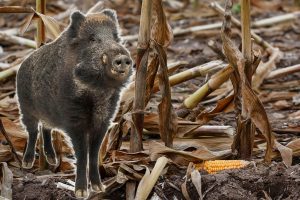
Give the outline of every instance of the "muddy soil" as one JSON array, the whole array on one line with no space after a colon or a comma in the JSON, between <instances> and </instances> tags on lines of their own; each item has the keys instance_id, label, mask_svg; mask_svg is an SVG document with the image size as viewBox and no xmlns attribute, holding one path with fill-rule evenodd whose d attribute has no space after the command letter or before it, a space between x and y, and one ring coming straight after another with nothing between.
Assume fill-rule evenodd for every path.
<instances>
[{"instance_id":1,"label":"muddy soil","mask_svg":"<svg viewBox=\"0 0 300 200\"><path fill-rule=\"evenodd\" d=\"M201 179L202 183L202 192L204 199L211 200L233 200L244 199L242 200L251 199L291 199L296 200L300 199L300 165L298 164L287 169L282 163L277 163L273 162L269 167L263 164L251 165L245 169L225 170L219 173L211 175L202 173ZM174 196L178 199L185 199L179 189L184 181L184 177L175 173L171 176L162 178L154 189L154 192L163 199L175 199ZM198 193L190 179L188 182L188 192L192 200L193 199L199 199Z\"/></svg>"},{"instance_id":2,"label":"muddy soil","mask_svg":"<svg viewBox=\"0 0 300 200\"><path fill-rule=\"evenodd\" d=\"M243 169L225 170L215 174L208 174L204 171L201 171L202 193L204 199L211 200L237 200L241 199L245 200L260 199L277 199L296 200L300 199L300 163L288 168L282 163L273 162L270 166L260 163L255 165L251 163L249 166ZM57 188L55 183L59 182L66 183L65 179L54 178L38 179L33 176L22 180L14 180L13 189L13 199L18 200L38 200L42 199L53 200L71 200L76 199L72 191ZM185 180L186 169L180 169L171 165L166 175L160 177L148 199L154 198L155 196L165 200L174 199L185 199L181 191L181 186ZM125 185L110 194L98 196L93 195L93 200L100 199L104 199L119 200L126 199L125 194ZM191 180L187 181L187 189L191 200L199 200L199 195Z\"/></svg>"},{"instance_id":3,"label":"muddy soil","mask_svg":"<svg viewBox=\"0 0 300 200\"><path fill-rule=\"evenodd\" d=\"M62 179L54 179L50 178L44 179L28 178L30 179L20 180L14 180L13 185L13 199L20 200L25 200L23 199L30 200L42 200L40 199L49 200L57 200L55 199L67 200L76 199L73 193L67 190L62 189L58 189L55 183L58 181L63 182L65 181Z\"/></svg>"}]
</instances>

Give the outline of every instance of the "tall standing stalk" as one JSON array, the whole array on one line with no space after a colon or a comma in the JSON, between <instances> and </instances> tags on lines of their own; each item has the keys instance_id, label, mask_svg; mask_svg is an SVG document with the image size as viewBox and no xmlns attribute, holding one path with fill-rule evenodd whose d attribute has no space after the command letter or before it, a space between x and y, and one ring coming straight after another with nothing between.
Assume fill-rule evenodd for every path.
<instances>
[{"instance_id":1,"label":"tall standing stalk","mask_svg":"<svg viewBox=\"0 0 300 200\"><path fill-rule=\"evenodd\" d=\"M250 84L251 84L252 70L252 50L251 35L251 31L250 26L251 28L250 9L250 0L240 0L241 8L241 18L242 42L242 52L243 56L246 61L245 70L246 75Z\"/></svg>"},{"instance_id":2,"label":"tall standing stalk","mask_svg":"<svg viewBox=\"0 0 300 200\"><path fill-rule=\"evenodd\" d=\"M134 97L133 108L133 112L132 116L133 122L131 130L130 147L130 151L133 152L141 151L143 149L142 142L142 137L144 118L145 99L146 83L147 68L148 62L149 48L150 38L152 10L152 0L144 0L142 3L140 25L138 43L137 51L136 68L135 96Z\"/></svg>"},{"instance_id":3,"label":"tall standing stalk","mask_svg":"<svg viewBox=\"0 0 300 200\"><path fill-rule=\"evenodd\" d=\"M251 40L249 32L250 30L250 1L241 1L242 9L243 29L242 40L243 44L243 52L240 52L238 48L230 38L231 24L231 16L232 0L228 0L226 3L224 21L221 33L223 44L224 53L226 56L230 65L234 68L234 72L231 78L234 90L234 100L237 118L237 131L232 146L233 151L237 151L240 158L245 159L250 159L252 153L255 129L257 127L259 131L265 138L267 143L266 148L265 161L270 163L272 156L272 149L274 145L274 135L273 137L267 114L261 102L251 87L251 77L252 73L259 63L260 59L256 57L252 59L251 50Z\"/></svg>"},{"instance_id":4,"label":"tall standing stalk","mask_svg":"<svg viewBox=\"0 0 300 200\"><path fill-rule=\"evenodd\" d=\"M41 18L38 18L37 21L37 34L36 38L37 48L39 48L44 42L45 44L45 36L46 38L45 31L45 27L43 22ZM45 14L46 10L46 0L36 0L36 11L42 14Z\"/></svg>"},{"instance_id":5,"label":"tall standing stalk","mask_svg":"<svg viewBox=\"0 0 300 200\"><path fill-rule=\"evenodd\" d=\"M251 27L250 8L250 0L240 0L241 8L241 19L242 41L242 53L245 60L245 67L243 71L245 74L246 81L248 82L251 88L251 81L253 72L252 71L252 49L251 36L251 32L250 25ZM241 132L240 138L236 138L240 141L238 143L240 144L239 155L242 159L250 159L252 155L252 152L254 140L254 135L255 127L252 122L250 118L246 117L250 115L247 112L245 101L242 97L241 101L242 108L241 113L241 117L238 121L238 127L241 127Z\"/></svg>"},{"instance_id":6,"label":"tall standing stalk","mask_svg":"<svg viewBox=\"0 0 300 200\"><path fill-rule=\"evenodd\" d=\"M45 33L45 27L43 22L41 18L37 18L37 27L36 44L36 48L38 48L45 43L46 34ZM42 170L43 170L48 167L47 166L46 157L45 159L44 153L43 142L44 144L43 138L41 132L43 130L39 129L40 132L39 137L39 169ZM42 14L45 14L46 10L46 0L36 0L36 11Z\"/></svg>"}]
</instances>

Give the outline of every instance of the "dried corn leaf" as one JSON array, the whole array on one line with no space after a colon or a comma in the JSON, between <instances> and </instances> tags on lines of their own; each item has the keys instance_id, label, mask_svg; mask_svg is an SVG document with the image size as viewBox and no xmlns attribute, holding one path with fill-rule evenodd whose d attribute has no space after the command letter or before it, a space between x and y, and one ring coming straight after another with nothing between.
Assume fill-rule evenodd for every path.
<instances>
[{"instance_id":1,"label":"dried corn leaf","mask_svg":"<svg viewBox=\"0 0 300 200\"><path fill-rule=\"evenodd\" d=\"M133 166L130 162L129 164L121 163L119 167L119 171L120 171L126 175L130 180L133 180L138 181L142 179L143 175L139 173L134 169L133 170Z\"/></svg>"},{"instance_id":2,"label":"dried corn leaf","mask_svg":"<svg viewBox=\"0 0 300 200\"><path fill-rule=\"evenodd\" d=\"M120 123L117 123L113 126L111 128L107 134L106 134L104 142L105 142L106 139L108 143L104 150L106 154L103 158L104 160L107 155L107 153L113 150L119 149L122 143L122 136L127 134L128 133L130 128L130 124L129 121L125 121L124 119L120 119L119 122ZM102 145L101 146L102 148Z\"/></svg>"},{"instance_id":3,"label":"dried corn leaf","mask_svg":"<svg viewBox=\"0 0 300 200\"><path fill-rule=\"evenodd\" d=\"M114 176L114 177L103 182L104 186L105 184L105 189L106 191L110 191L115 190L121 187L129 180L127 176L119 170L118 169L116 176Z\"/></svg>"},{"instance_id":4,"label":"dried corn leaf","mask_svg":"<svg viewBox=\"0 0 300 200\"><path fill-rule=\"evenodd\" d=\"M152 92L155 92L153 87L154 87L155 80L157 72L159 68L159 56L155 54L149 65L147 71L146 86L146 90L145 105L147 105L151 97Z\"/></svg>"},{"instance_id":5,"label":"dried corn leaf","mask_svg":"<svg viewBox=\"0 0 300 200\"><path fill-rule=\"evenodd\" d=\"M218 151L229 150L233 139L228 137L203 137L205 138L197 139L194 138L190 139L175 139L174 142L174 149L179 150L185 150L196 149L204 147L210 150L211 151Z\"/></svg>"},{"instance_id":6,"label":"dried corn leaf","mask_svg":"<svg viewBox=\"0 0 300 200\"><path fill-rule=\"evenodd\" d=\"M256 95L253 91L248 84L242 83L241 89L243 101L244 101L246 111L249 117L255 125L265 137L266 139L267 144L267 148L265 158L266 161L270 161L272 148L274 144L274 136L272 135L271 128L266 112L262 104Z\"/></svg>"},{"instance_id":7,"label":"dried corn leaf","mask_svg":"<svg viewBox=\"0 0 300 200\"><path fill-rule=\"evenodd\" d=\"M175 112L171 103L171 93L169 81L167 71L167 63L166 53L164 49L159 45L155 43L154 47L159 58L160 63L159 72L158 70L159 87L162 94L162 99L159 105L158 104L159 116L159 127L160 131L161 139L165 142L166 146L172 147L173 143L173 137L176 135L177 131L177 117Z\"/></svg>"},{"instance_id":8,"label":"dried corn leaf","mask_svg":"<svg viewBox=\"0 0 300 200\"><path fill-rule=\"evenodd\" d=\"M26 143L27 138L27 134L22 130L21 126L17 124L6 118L2 118L3 125L8 135L16 150L19 151L23 152L24 147ZM1 139L5 140L3 135L1 133L0 135L0 139Z\"/></svg>"},{"instance_id":9,"label":"dried corn leaf","mask_svg":"<svg viewBox=\"0 0 300 200\"><path fill-rule=\"evenodd\" d=\"M149 155L147 153L143 152L130 153L123 151L118 150L114 150L111 155L110 157L113 162L124 161L128 161L133 162L137 161L142 164L148 164L149 160Z\"/></svg>"},{"instance_id":10,"label":"dried corn leaf","mask_svg":"<svg viewBox=\"0 0 300 200\"><path fill-rule=\"evenodd\" d=\"M10 146L8 145L3 145L1 142L0 145L0 162L6 162L10 161L13 157Z\"/></svg>"},{"instance_id":11,"label":"dried corn leaf","mask_svg":"<svg viewBox=\"0 0 300 200\"><path fill-rule=\"evenodd\" d=\"M1 120L2 120L4 127L6 131L10 137L16 137L24 139L27 139L28 136L27 135L23 130L21 126L21 125L18 124L6 118L2 118Z\"/></svg>"},{"instance_id":12,"label":"dried corn leaf","mask_svg":"<svg viewBox=\"0 0 300 200\"><path fill-rule=\"evenodd\" d=\"M300 117L300 111L295 111L297 112L294 112L288 115L288 118L291 119L298 119L299 121Z\"/></svg>"},{"instance_id":13,"label":"dried corn leaf","mask_svg":"<svg viewBox=\"0 0 300 200\"><path fill-rule=\"evenodd\" d=\"M149 182L150 172L150 171L148 167L146 167L146 171L138 186L136 194L135 200L138 200L139 197L140 199L142 195L145 196L141 193L143 193L140 188L142 187L144 188L147 183L148 180Z\"/></svg>"},{"instance_id":14,"label":"dried corn leaf","mask_svg":"<svg viewBox=\"0 0 300 200\"><path fill-rule=\"evenodd\" d=\"M298 139L300 138L296 139L290 142L286 145L284 146L280 144L277 147L277 149L280 151L283 147L287 148L286 153L284 153L284 156L283 156L283 152L282 154L281 152L274 155L275 159L276 158L280 156L282 157L286 157L287 163L288 164L292 163L291 162L290 153L290 149L292 152L292 156L297 157L295 156L300 156L300 139ZM286 155L288 156L285 156Z\"/></svg>"},{"instance_id":15,"label":"dried corn leaf","mask_svg":"<svg viewBox=\"0 0 300 200\"><path fill-rule=\"evenodd\" d=\"M153 1L154 7L155 12L156 10L157 18L153 25L151 32L151 38L157 43L163 47L165 47L169 46L173 39L173 35L172 30L166 19L166 17L163 9L162 2L161 0L155 0Z\"/></svg>"},{"instance_id":16,"label":"dried corn leaf","mask_svg":"<svg viewBox=\"0 0 300 200\"><path fill-rule=\"evenodd\" d=\"M203 199L202 190L201 175L198 170L196 170L194 169L191 173L191 178L192 182L194 185L199 195L199 200L202 200Z\"/></svg>"},{"instance_id":17,"label":"dried corn leaf","mask_svg":"<svg viewBox=\"0 0 300 200\"><path fill-rule=\"evenodd\" d=\"M146 200L161 173L168 162L168 159L165 157L161 157L159 158L158 158L153 169L151 173L150 172L148 168L146 168L146 172L139 184L137 190L135 198L135 200Z\"/></svg>"},{"instance_id":18,"label":"dried corn leaf","mask_svg":"<svg viewBox=\"0 0 300 200\"><path fill-rule=\"evenodd\" d=\"M175 17L176 15L176 13L180 13L180 16L184 14L180 11L183 11L191 2L188 0L183 0L179 1L164 1L164 5L166 6L166 10L169 12L174 13ZM197 13L197 18L199 15L199 13ZM190 12L187 14L191 14Z\"/></svg>"},{"instance_id":19,"label":"dried corn leaf","mask_svg":"<svg viewBox=\"0 0 300 200\"><path fill-rule=\"evenodd\" d=\"M271 55L269 59L266 63L259 63L261 64L257 67L256 72L253 78L252 82L253 88L259 88L259 87L263 82L265 77L266 79L273 69L276 69L276 62L280 59L282 52L277 48L271 50Z\"/></svg>"},{"instance_id":20,"label":"dried corn leaf","mask_svg":"<svg viewBox=\"0 0 300 200\"><path fill-rule=\"evenodd\" d=\"M45 26L47 35L48 35L50 39L54 40L59 36L61 32L60 27L58 23L55 19L50 16L45 15L38 12L35 12L42 20Z\"/></svg>"},{"instance_id":21,"label":"dried corn leaf","mask_svg":"<svg viewBox=\"0 0 300 200\"><path fill-rule=\"evenodd\" d=\"M75 169L75 160L73 159L68 158L64 156L62 156L59 162L59 166L58 166L57 170L63 172L70 171Z\"/></svg>"},{"instance_id":22,"label":"dried corn leaf","mask_svg":"<svg viewBox=\"0 0 300 200\"><path fill-rule=\"evenodd\" d=\"M222 112L229 112L233 111L234 104L233 103L234 96L232 95L229 96L223 99L218 101L216 107L210 111L205 111L201 113L197 116L197 122L204 124L208 122L212 119L217 115Z\"/></svg>"},{"instance_id":23,"label":"dried corn leaf","mask_svg":"<svg viewBox=\"0 0 300 200\"><path fill-rule=\"evenodd\" d=\"M300 138L299 138L297 139L296 139L288 143L286 146L287 147L291 149L292 149L293 153L293 156L300 156Z\"/></svg>"},{"instance_id":24,"label":"dried corn leaf","mask_svg":"<svg viewBox=\"0 0 300 200\"><path fill-rule=\"evenodd\" d=\"M197 139L194 138L190 139L174 138L173 148L177 150L187 151L196 150L201 147L205 147L211 151L217 151L230 150L233 139L229 137L203 137L205 138ZM144 151L148 153L152 147L153 143L154 142L158 143L162 146L164 145L162 141L160 140L155 141L151 140L147 140L143 142L144 147ZM121 149L124 149L129 150L129 142L125 141L122 144Z\"/></svg>"},{"instance_id":25,"label":"dried corn leaf","mask_svg":"<svg viewBox=\"0 0 300 200\"><path fill-rule=\"evenodd\" d=\"M169 46L173 38L173 34L172 33L171 28L168 23L163 9L161 0L153 0L154 8L156 12L157 18L153 26L151 35L153 40L152 44L156 54L159 60L159 67L157 76L159 81L159 87L162 94L162 100L158 106L159 114L159 126L161 138L167 146L172 147L173 143L173 138L177 131L177 117L173 109L171 102L171 93L169 80L168 75L167 58L166 51L166 47ZM155 81L153 76L152 83Z\"/></svg>"},{"instance_id":26,"label":"dried corn leaf","mask_svg":"<svg viewBox=\"0 0 300 200\"><path fill-rule=\"evenodd\" d=\"M186 125L187 127L183 126L182 129L185 131L183 132L177 132L180 133L175 136L178 138L195 138L193 139L200 138L204 138L208 136L218 137L225 136L231 137L234 136L235 132L235 129L231 126L220 126L202 125L204 126L196 125L197 126L193 125L189 126L190 125ZM149 131L151 132L145 131L144 130L144 134L152 135L156 135L160 133L157 132L155 132ZM192 129L190 128L193 127ZM179 134L182 133L184 134Z\"/></svg>"},{"instance_id":27,"label":"dried corn leaf","mask_svg":"<svg viewBox=\"0 0 300 200\"><path fill-rule=\"evenodd\" d=\"M280 153L283 161L286 166L288 167L292 165L292 162L293 150L288 147L281 144L275 140L275 145L278 150Z\"/></svg>"},{"instance_id":28,"label":"dried corn leaf","mask_svg":"<svg viewBox=\"0 0 300 200\"><path fill-rule=\"evenodd\" d=\"M7 167L7 163L3 162L1 163L0 164L0 170L1 168L0 174L1 192L1 196L8 199L12 199L12 188L13 174L9 168Z\"/></svg>"},{"instance_id":29,"label":"dried corn leaf","mask_svg":"<svg viewBox=\"0 0 300 200\"><path fill-rule=\"evenodd\" d=\"M168 157L169 158L174 162L180 165L186 166L191 162L201 162L205 160L225 159L227 157L231 155L231 151L230 149L218 151L214 151L214 152L209 150L204 146L197 146L196 150L192 151L187 151L172 149L165 146L159 143L154 141L150 141L149 144L150 159L154 161L158 159L159 157L163 155ZM176 148L175 145L174 148Z\"/></svg>"},{"instance_id":30,"label":"dried corn leaf","mask_svg":"<svg viewBox=\"0 0 300 200\"><path fill-rule=\"evenodd\" d=\"M32 8L33 13L27 16L25 20L25 23L21 26L19 31L21 36L22 35L23 35L28 28L32 21L35 15L34 11Z\"/></svg>"},{"instance_id":31,"label":"dried corn leaf","mask_svg":"<svg viewBox=\"0 0 300 200\"><path fill-rule=\"evenodd\" d=\"M0 100L0 107L4 110L8 110L6 111L12 110L12 107L13 109L16 105L16 98L12 98L8 96L6 96L6 97Z\"/></svg>"},{"instance_id":32,"label":"dried corn leaf","mask_svg":"<svg viewBox=\"0 0 300 200\"><path fill-rule=\"evenodd\" d=\"M185 199L187 200L191 200L191 198L188 192L187 187L187 182L190 177L191 173L191 172L193 169L194 164L191 161L188 165L187 170L185 177L185 181L184 182L181 186L182 193Z\"/></svg>"},{"instance_id":33,"label":"dried corn leaf","mask_svg":"<svg viewBox=\"0 0 300 200\"><path fill-rule=\"evenodd\" d=\"M281 6L282 2L280 0L270 1L253 0L252 0L251 1L251 3L257 7L262 9L265 10L278 10Z\"/></svg>"},{"instance_id":34,"label":"dried corn leaf","mask_svg":"<svg viewBox=\"0 0 300 200\"><path fill-rule=\"evenodd\" d=\"M54 40L60 35L61 31L59 23L52 17L50 16L48 16L38 12L31 8L30 9L28 8L32 13L26 18L25 22L26 23L22 25L20 29L20 33L22 36L31 23L33 19L37 17L41 18L45 26L47 35L50 39Z\"/></svg>"},{"instance_id":35,"label":"dried corn leaf","mask_svg":"<svg viewBox=\"0 0 300 200\"><path fill-rule=\"evenodd\" d=\"M104 160L104 159L106 156L108 145L108 140L110 133L110 131L108 131L107 134L106 133L102 141L99 152L99 163L102 164Z\"/></svg>"},{"instance_id":36,"label":"dried corn leaf","mask_svg":"<svg viewBox=\"0 0 300 200\"><path fill-rule=\"evenodd\" d=\"M188 121L180 118L177 118L177 132L176 137L183 137L186 135L191 133L199 127L202 125L200 123ZM159 132L159 116L155 113L147 113L147 115L145 115L144 122L144 129L145 129L152 132Z\"/></svg>"},{"instance_id":37,"label":"dried corn leaf","mask_svg":"<svg viewBox=\"0 0 300 200\"><path fill-rule=\"evenodd\" d=\"M131 200L133 200L135 195L136 187L136 181L135 181L130 180L126 182L126 192L125 190L126 195L126 199Z\"/></svg>"}]
</instances>

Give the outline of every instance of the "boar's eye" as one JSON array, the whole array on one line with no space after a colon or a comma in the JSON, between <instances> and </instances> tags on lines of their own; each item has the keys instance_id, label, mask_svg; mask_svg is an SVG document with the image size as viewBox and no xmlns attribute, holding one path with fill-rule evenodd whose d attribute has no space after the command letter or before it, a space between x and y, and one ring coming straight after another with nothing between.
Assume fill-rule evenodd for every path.
<instances>
[{"instance_id":1,"label":"boar's eye","mask_svg":"<svg viewBox=\"0 0 300 200\"><path fill-rule=\"evenodd\" d=\"M99 42L99 43L103 41L99 38L97 38L93 35L89 37L89 41L92 42Z\"/></svg>"},{"instance_id":2,"label":"boar's eye","mask_svg":"<svg viewBox=\"0 0 300 200\"><path fill-rule=\"evenodd\" d=\"M113 36L116 42L120 42L120 38L118 33L113 33Z\"/></svg>"},{"instance_id":3,"label":"boar's eye","mask_svg":"<svg viewBox=\"0 0 300 200\"><path fill-rule=\"evenodd\" d=\"M101 42L101 39L96 37L97 36L93 34L89 36L89 41L94 42Z\"/></svg>"},{"instance_id":4,"label":"boar's eye","mask_svg":"<svg viewBox=\"0 0 300 200\"><path fill-rule=\"evenodd\" d=\"M92 35L89 37L89 41L94 42L96 41L96 39L94 35Z\"/></svg>"}]
</instances>

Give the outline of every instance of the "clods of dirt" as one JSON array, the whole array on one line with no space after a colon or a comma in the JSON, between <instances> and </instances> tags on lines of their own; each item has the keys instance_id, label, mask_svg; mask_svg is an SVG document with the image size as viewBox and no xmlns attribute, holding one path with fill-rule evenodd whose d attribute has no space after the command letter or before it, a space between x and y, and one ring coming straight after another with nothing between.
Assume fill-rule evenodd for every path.
<instances>
[{"instance_id":1,"label":"clods of dirt","mask_svg":"<svg viewBox=\"0 0 300 200\"><path fill-rule=\"evenodd\" d=\"M14 180L13 183L13 199L16 200L25 200L23 199L30 200L72 200L76 199L73 192L68 190L62 189L57 188L56 183L56 182L60 181L61 182L65 182L65 179L53 178L37 179L33 177L29 177L22 180Z\"/></svg>"},{"instance_id":2,"label":"clods of dirt","mask_svg":"<svg viewBox=\"0 0 300 200\"><path fill-rule=\"evenodd\" d=\"M240 200L273 199L292 200L296 200L300 199L300 164L295 165L288 168L282 163L273 162L270 166L260 163L256 164L252 163L247 167L243 169L224 170L216 174L208 174L204 171L201 171L202 194L205 200ZM59 182L66 183L66 179L62 178L47 178L43 179L32 176L21 180L14 180L13 187L13 200L39 200L43 199L52 200L72 200L76 199L72 191L57 188L55 183ZM186 169L177 168L172 165L170 165L167 173L160 177L148 199L154 196L158 199L168 200L171 199L185 199L182 193L181 187L185 180ZM100 198L94 195L90 199L94 200L99 199L106 199L119 200L126 199L125 194L126 186L124 185L115 191ZM187 182L187 192L192 200L199 200L199 195L190 178Z\"/></svg>"},{"instance_id":3,"label":"clods of dirt","mask_svg":"<svg viewBox=\"0 0 300 200\"><path fill-rule=\"evenodd\" d=\"M274 163L269 166L263 164L251 165L244 169L225 170L216 174L201 174L202 192L204 199L211 200L237 200L241 199L245 200L264 199L277 199L296 200L300 199L300 164L288 168L287 169L283 163ZM154 189L154 193L163 199L184 199L183 195L178 190L184 182L184 175L178 175L166 176L162 178ZM198 193L191 180L187 181L187 189L191 199L199 199Z\"/></svg>"}]
</instances>

